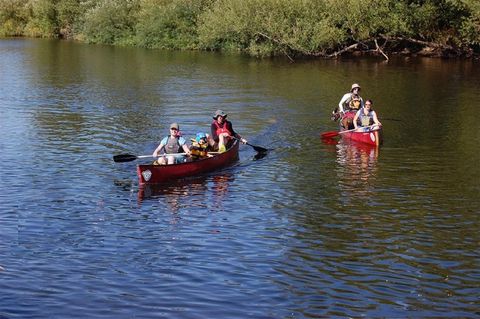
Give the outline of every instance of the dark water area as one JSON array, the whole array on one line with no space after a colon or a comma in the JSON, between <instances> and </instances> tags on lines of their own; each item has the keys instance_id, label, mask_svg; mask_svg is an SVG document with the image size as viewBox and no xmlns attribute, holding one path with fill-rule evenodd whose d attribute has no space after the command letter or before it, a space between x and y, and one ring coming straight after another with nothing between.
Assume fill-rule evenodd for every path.
<instances>
[{"instance_id":1,"label":"dark water area","mask_svg":"<svg viewBox=\"0 0 480 319\"><path fill-rule=\"evenodd\" d=\"M246 57L194 52L171 52L89 45L59 41L12 39L0 41L0 318L356 318L476 318L480 317L480 185L480 135L476 117L480 64L471 61L411 58L395 58L388 62L371 58L318 61L257 60ZM253 144L273 149L263 158L256 158L252 147L241 145L239 162L218 172L158 186L139 188L135 167L149 159L115 164L111 156L124 153L148 156L167 133L170 122L178 122L186 138L208 129L214 112L219 108L228 113L235 129ZM361 83L363 98L371 98L384 127L384 144L379 148L344 142L325 143L319 134L337 129L329 114L353 82Z\"/></svg>"}]
</instances>

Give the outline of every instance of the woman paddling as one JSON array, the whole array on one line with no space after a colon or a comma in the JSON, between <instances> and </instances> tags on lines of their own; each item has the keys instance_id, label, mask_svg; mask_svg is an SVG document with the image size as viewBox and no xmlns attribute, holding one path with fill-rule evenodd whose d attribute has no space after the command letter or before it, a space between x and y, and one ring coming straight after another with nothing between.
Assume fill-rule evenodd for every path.
<instances>
[{"instance_id":1,"label":"woman paddling","mask_svg":"<svg viewBox=\"0 0 480 319\"><path fill-rule=\"evenodd\" d=\"M365 103L364 107L361 108L355 115L353 119L354 128L356 129L360 126L361 127L365 127L370 126L374 124L380 126L382 125L378 119L376 113L372 108L373 103L372 100L368 99Z\"/></svg>"}]
</instances>

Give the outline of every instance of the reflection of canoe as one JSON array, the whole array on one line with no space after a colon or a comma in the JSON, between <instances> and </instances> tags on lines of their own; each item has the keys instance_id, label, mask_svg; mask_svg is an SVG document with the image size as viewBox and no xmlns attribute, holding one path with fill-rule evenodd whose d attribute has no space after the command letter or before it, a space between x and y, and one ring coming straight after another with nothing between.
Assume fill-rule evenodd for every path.
<instances>
[{"instance_id":1,"label":"reflection of canoe","mask_svg":"<svg viewBox=\"0 0 480 319\"><path fill-rule=\"evenodd\" d=\"M195 161L169 165L137 165L137 173L140 185L161 183L166 181L200 175L207 172L213 171L226 166L232 163L238 159L239 142L235 141L231 148L225 152L211 157Z\"/></svg>"},{"instance_id":2,"label":"reflection of canoe","mask_svg":"<svg viewBox=\"0 0 480 319\"><path fill-rule=\"evenodd\" d=\"M149 184L144 184L138 188L138 202L140 203L151 198L164 197L168 203L172 203L177 198L183 198L193 196L192 201L198 200L198 205L205 204L200 202L204 199L204 195L207 191L211 196L211 202L213 203L215 199L221 198L228 190L230 183L234 181L234 177L232 173L227 171L223 171L212 175L212 176L203 175L181 179L171 180L167 183Z\"/></svg>"},{"instance_id":3,"label":"reflection of canoe","mask_svg":"<svg viewBox=\"0 0 480 319\"><path fill-rule=\"evenodd\" d=\"M383 134L381 126L379 129L370 130L365 132L351 131L345 131L343 134L341 129L340 134L341 135L343 139L364 143L371 145L375 145L377 146L382 144L383 142Z\"/></svg>"}]
</instances>

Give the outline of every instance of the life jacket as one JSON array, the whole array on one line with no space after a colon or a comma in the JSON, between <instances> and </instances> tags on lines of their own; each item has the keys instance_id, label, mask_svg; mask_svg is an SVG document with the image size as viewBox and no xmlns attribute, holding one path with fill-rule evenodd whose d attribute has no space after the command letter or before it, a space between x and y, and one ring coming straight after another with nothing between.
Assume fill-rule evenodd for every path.
<instances>
[{"instance_id":1,"label":"life jacket","mask_svg":"<svg viewBox=\"0 0 480 319\"><path fill-rule=\"evenodd\" d=\"M352 99L349 103L349 109L354 111L358 111L361 105L361 103L360 99Z\"/></svg>"},{"instance_id":2,"label":"life jacket","mask_svg":"<svg viewBox=\"0 0 480 319\"><path fill-rule=\"evenodd\" d=\"M230 136L234 135L232 134L234 133L227 129L227 121L223 121L225 122L221 125L217 122L219 121L214 120L213 123L215 126L215 131L217 136L223 133L227 133Z\"/></svg>"},{"instance_id":3,"label":"life jacket","mask_svg":"<svg viewBox=\"0 0 480 319\"><path fill-rule=\"evenodd\" d=\"M364 109L362 108L358 117L357 122L359 124L362 126L370 126L373 122L373 111L369 111L366 115L364 112Z\"/></svg>"},{"instance_id":4,"label":"life jacket","mask_svg":"<svg viewBox=\"0 0 480 319\"><path fill-rule=\"evenodd\" d=\"M179 141L179 137L173 138L169 135L167 138L167 142L165 146L165 153L167 154L178 153L181 151L181 147Z\"/></svg>"},{"instance_id":5,"label":"life jacket","mask_svg":"<svg viewBox=\"0 0 480 319\"><path fill-rule=\"evenodd\" d=\"M191 156L195 159L200 159L208 156L208 150L209 146L208 143L203 144L199 144L195 139L191 139L192 143L191 147L190 148Z\"/></svg>"},{"instance_id":6,"label":"life jacket","mask_svg":"<svg viewBox=\"0 0 480 319\"><path fill-rule=\"evenodd\" d=\"M351 111L358 111L358 110L361 106L361 98L359 95L355 95L352 93L351 93L349 98L345 101L343 105L344 111L345 113Z\"/></svg>"}]
</instances>

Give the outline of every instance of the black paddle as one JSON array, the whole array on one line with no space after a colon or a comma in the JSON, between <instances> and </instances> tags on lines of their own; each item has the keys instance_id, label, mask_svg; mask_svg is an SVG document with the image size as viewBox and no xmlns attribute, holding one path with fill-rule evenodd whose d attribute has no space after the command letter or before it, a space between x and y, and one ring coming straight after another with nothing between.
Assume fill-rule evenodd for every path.
<instances>
[{"instance_id":1,"label":"black paddle","mask_svg":"<svg viewBox=\"0 0 480 319\"><path fill-rule=\"evenodd\" d=\"M260 153L264 153L268 152L268 149L259 146L253 145L247 142L248 143L244 143L247 145L252 147L256 152ZM240 139L235 137L235 139L239 140L240 141L242 140Z\"/></svg>"}]
</instances>

